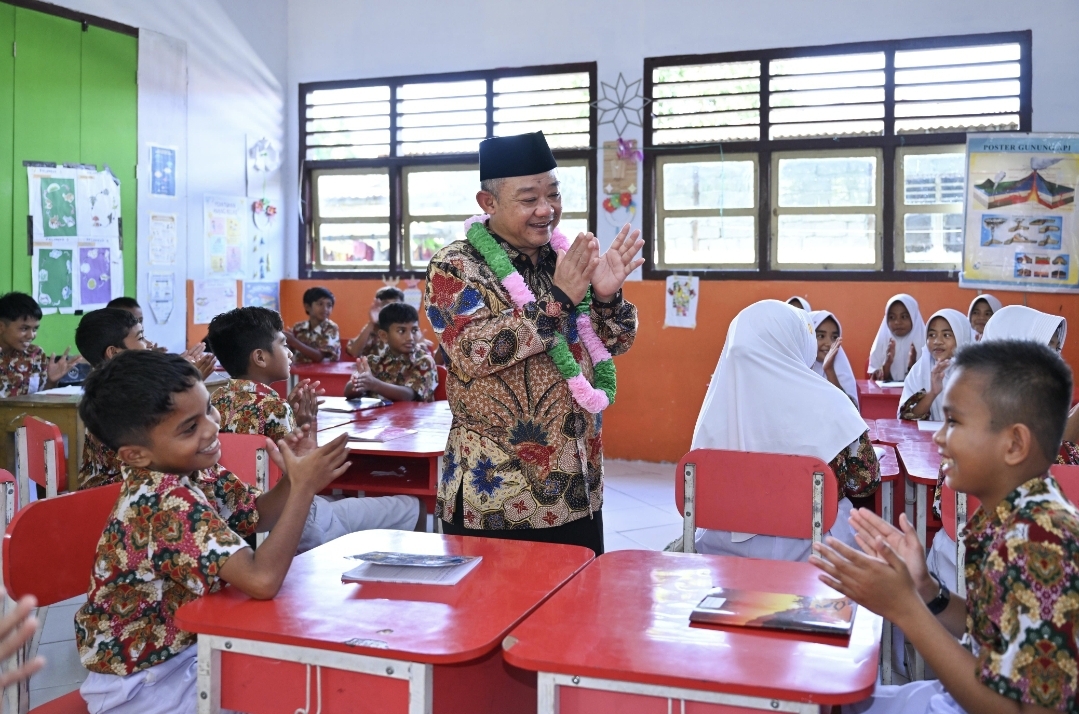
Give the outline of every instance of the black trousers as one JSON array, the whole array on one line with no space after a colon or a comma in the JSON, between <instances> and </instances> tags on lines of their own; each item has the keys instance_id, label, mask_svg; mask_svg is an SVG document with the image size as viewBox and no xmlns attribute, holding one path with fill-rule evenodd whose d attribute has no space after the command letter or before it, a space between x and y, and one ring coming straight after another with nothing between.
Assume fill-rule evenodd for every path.
<instances>
[{"instance_id":1,"label":"black trousers","mask_svg":"<svg viewBox=\"0 0 1079 714\"><path fill-rule=\"evenodd\" d=\"M443 533L448 535L481 537L518 540L534 542L553 543L582 546L591 549L598 556L603 554L603 530L601 509L593 512L592 517L584 517L564 525L548 528L533 528L498 530L473 529L464 527L463 512L464 512L462 490L457 492L453 522L442 520Z\"/></svg>"}]
</instances>

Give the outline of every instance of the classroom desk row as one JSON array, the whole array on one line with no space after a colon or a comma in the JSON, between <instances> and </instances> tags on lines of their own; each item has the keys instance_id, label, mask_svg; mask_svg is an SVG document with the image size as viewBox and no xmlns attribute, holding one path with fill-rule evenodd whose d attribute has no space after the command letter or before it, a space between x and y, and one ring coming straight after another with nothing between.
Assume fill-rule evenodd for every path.
<instances>
[{"instance_id":1,"label":"classroom desk row","mask_svg":"<svg viewBox=\"0 0 1079 714\"><path fill-rule=\"evenodd\" d=\"M410 714L506 713L577 714L616 710L624 714L679 711L707 714L761 710L818 714L820 707L859 701L873 692L883 623L878 615L857 607L851 637L818 636L743 628L690 625L689 612L712 588L723 587L814 596L831 594L810 564L648 551L617 551L594 559L590 550L575 546L391 531L370 531L351 534L296 557L276 599L255 601L231 587L183 606L177 613L177 625L198 634L199 714L235 709L255 714L282 711L400 712ZM357 564L347 556L372 551L479 555L481 563L454 586L390 583L341 583L341 574Z\"/></svg>"}]
</instances>

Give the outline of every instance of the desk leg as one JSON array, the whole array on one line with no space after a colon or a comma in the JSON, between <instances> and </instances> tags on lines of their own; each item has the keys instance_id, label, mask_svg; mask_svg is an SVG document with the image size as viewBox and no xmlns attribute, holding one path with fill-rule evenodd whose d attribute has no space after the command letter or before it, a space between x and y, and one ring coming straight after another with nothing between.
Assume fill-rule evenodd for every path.
<instances>
[{"instance_id":1,"label":"desk leg","mask_svg":"<svg viewBox=\"0 0 1079 714\"><path fill-rule=\"evenodd\" d=\"M904 477L904 491L905 513L909 522L914 524L915 520L914 510L916 502L915 484L912 479Z\"/></svg>"},{"instance_id":2,"label":"desk leg","mask_svg":"<svg viewBox=\"0 0 1079 714\"><path fill-rule=\"evenodd\" d=\"M916 527L917 538L925 550L926 547L927 533L927 507L928 487L924 484L919 483L915 485ZM925 679L925 665L923 657L916 650L914 666L914 680L919 681Z\"/></svg>"},{"instance_id":3,"label":"desk leg","mask_svg":"<svg viewBox=\"0 0 1079 714\"><path fill-rule=\"evenodd\" d=\"M200 635L197 640L197 687L198 695L197 708L198 714L219 714L221 693L220 680L220 649L213 647L215 638Z\"/></svg>"}]
</instances>

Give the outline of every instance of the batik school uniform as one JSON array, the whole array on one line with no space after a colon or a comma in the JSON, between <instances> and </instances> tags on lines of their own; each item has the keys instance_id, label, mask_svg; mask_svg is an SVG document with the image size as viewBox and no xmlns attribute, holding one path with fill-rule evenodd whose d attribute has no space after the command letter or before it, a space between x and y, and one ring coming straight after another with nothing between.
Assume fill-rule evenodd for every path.
<instances>
[{"instance_id":1,"label":"batik school uniform","mask_svg":"<svg viewBox=\"0 0 1079 714\"><path fill-rule=\"evenodd\" d=\"M123 463L119 458L117 452L106 445L98 439L89 431L84 431L84 446L78 478L80 490L112 484L121 480Z\"/></svg>"},{"instance_id":2,"label":"batik school uniform","mask_svg":"<svg viewBox=\"0 0 1079 714\"><path fill-rule=\"evenodd\" d=\"M943 412L942 399L938 396L932 403L928 412L920 417L914 414L913 409L930 390L932 385L932 371L936 362L927 345L923 343L918 360L906 376L897 415L898 419L943 421ZM968 318L955 309L942 309L933 314L927 324L932 323L933 319L940 317L948 323L956 342L955 352L973 341L973 332ZM946 371L945 378L949 375Z\"/></svg>"},{"instance_id":3,"label":"batik school uniform","mask_svg":"<svg viewBox=\"0 0 1079 714\"><path fill-rule=\"evenodd\" d=\"M412 496L348 497L334 501L317 495L313 500L297 550L303 552L352 532L380 528L402 530L413 530L419 517L419 501ZM268 386L250 380L230 379L228 383L215 391L210 401L220 414L220 431L224 432L263 435L277 442L297 427L290 404Z\"/></svg>"},{"instance_id":4,"label":"batik school uniform","mask_svg":"<svg viewBox=\"0 0 1079 714\"><path fill-rule=\"evenodd\" d=\"M994 315L1001 310L1002 304L1000 300L994 296L989 294L980 294L972 300L968 309L967 317L969 323L975 307L979 301L984 301L990 308ZM978 332L971 323L974 341L980 341L982 338L982 333Z\"/></svg>"},{"instance_id":5,"label":"batik school uniform","mask_svg":"<svg viewBox=\"0 0 1079 714\"><path fill-rule=\"evenodd\" d=\"M325 320L313 328L308 319L295 324L292 329L292 333L297 340L320 351L324 359L330 361L339 361L341 350L340 334L338 326L330 320ZM299 352L295 352L294 361L301 363L312 362Z\"/></svg>"},{"instance_id":6,"label":"batik school uniform","mask_svg":"<svg viewBox=\"0 0 1079 714\"><path fill-rule=\"evenodd\" d=\"M774 300L766 300L745 308L731 324L721 356L704 401L693 436L692 449L703 448L814 456L829 463L838 481L840 499L838 519L829 534L856 548L848 520L851 509L850 497L871 496L880 485L880 468L863 419L847 396L811 370L817 350L810 314ZM806 560L810 552L811 540L698 529L695 541L697 552L781 560Z\"/></svg>"},{"instance_id":7,"label":"batik school uniform","mask_svg":"<svg viewBox=\"0 0 1079 714\"><path fill-rule=\"evenodd\" d=\"M888 300L885 307L884 317L872 345L869 362L869 372L872 373L883 367L886 361L886 355L890 341L895 340L895 352L890 372L891 381L903 381L908 371L910 350L912 345L920 352L925 343L926 333L925 323L922 319L917 301L909 294L897 294ZM900 337L895 336L888 327L887 320L888 309L897 301L905 305L912 322L912 328L907 335ZM889 375L883 375L887 381Z\"/></svg>"},{"instance_id":8,"label":"batik school uniform","mask_svg":"<svg viewBox=\"0 0 1079 714\"><path fill-rule=\"evenodd\" d=\"M840 347L836 356L833 366L841 388L854 403L857 408L859 403L856 380L852 367L844 350ZM810 312L814 332L827 319L831 318L836 324L841 338L842 335L842 325L832 312L822 310ZM824 370L823 361L816 359L811 367L813 371L827 380Z\"/></svg>"},{"instance_id":9,"label":"batik school uniform","mask_svg":"<svg viewBox=\"0 0 1079 714\"><path fill-rule=\"evenodd\" d=\"M1079 574L1079 513L1063 494L1057 482L1049 474L1029 480L1008 495L993 511L976 510L964 532L968 645L976 659L976 675L983 686L1018 703L1033 705L1061 712L1075 712L1079 706ZM843 710L862 714L920 713L963 714L963 710L936 680L895 687L879 687L873 698Z\"/></svg>"},{"instance_id":10,"label":"batik school uniform","mask_svg":"<svg viewBox=\"0 0 1079 714\"><path fill-rule=\"evenodd\" d=\"M368 363L374 378L387 383L411 388L415 394L414 401L431 402L434 398L434 392L438 382L438 373L434 359L424 344L420 344L409 354L398 354L387 346L379 353L369 358Z\"/></svg>"},{"instance_id":11,"label":"batik school uniform","mask_svg":"<svg viewBox=\"0 0 1079 714\"><path fill-rule=\"evenodd\" d=\"M180 629L173 618L178 607L223 587L220 571L231 555L247 547L244 538L254 534L258 519L256 500L260 493L220 466L181 476L124 465L121 491L97 546L88 599L75 616L75 634L82 664L91 672L80 689L91 714L167 714L196 711L196 636Z\"/></svg>"},{"instance_id":12,"label":"batik school uniform","mask_svg":"<svg viewBox=\"0 0 1079 714\"><path fill-rule=\"evenodd\" d=\"M47 380L48 357L38 345L31 345L27 351L0 349L0 398L19 396L36 393L45 388Z\"/></svg>"},{"instance_id":13,"label":"batik school uniform","mask_svg":"<svg viewBox=\"0 0 1079 714\"><path fill-rule=\"evenodd\" d=\"M389 348L387 344L380 335L378 329L373 329L369 335L365 343L360 350L360 356L366 356L368 357L379 354L382 350Z\"/></svg>"}]
</instances>

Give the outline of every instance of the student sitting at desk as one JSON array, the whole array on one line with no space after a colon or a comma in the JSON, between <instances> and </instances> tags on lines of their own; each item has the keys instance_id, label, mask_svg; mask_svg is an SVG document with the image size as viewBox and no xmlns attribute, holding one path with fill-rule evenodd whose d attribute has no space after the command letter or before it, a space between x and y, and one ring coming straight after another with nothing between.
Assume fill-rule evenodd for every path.
<instances>
[{"instance_id":1,"label":"student sitting at desk","mask_svg":"<svg viewBox=\"0 0 1079 714\"><path fill-rule=\"evenodd\" d=\"M954 354L959 349L972 342L972 331L968 319L961 313L952 309L942 309L933 314L927 325L927 337L918 360L906 376L897 415L898 419L940 421L943 417L939 397Z\"/></svg>"},{"instance_id":2,"label":"student sitting at desk","mask_svg":"<svg viewBox=\"0 0 1079 714\"><path fill-rule=\"evenodd\" d=\"M901 531L863 508L851 517L861 551L831 539L816 546L812 563L824 571L820 580L900 627L940 679L899 686L879 686L870 699L843 710L868 714L1074 712L1079 705L1079 514L1048 471L1059 447L1072 393L1071 372L1064 362L1045 346L1021 341L984 341L960 351L942 397L946 422L933 438L942 455L949 486L981 500L965 530L966 599L953 596L948 585L925 568L924 551L905 515L900 517ZM955 638L969 638L969 650Z\"/></svg>"},{"instance_id":3,"label":"student sitting at desk","mask_svg":"<svg viewBox=\"0 0 1079 714\"><path fill-rule=\"evenodd\" d=\"M839 514L830 534L846 542L855 542L846 522L852 506L850 498L873 495L880 483L880 466L868 436L867 426L850 400L843 392L810 370L818 352L810 313L771 299L746 307L731 323L716 372L712 378L693 434L692 449L702 448L814 456L829 464L839 483ZM806 560L810 551L810 540L698 529L695 541L697 552L781 560Z\"/></svg>"},{"instance_id":4,"label":"student sitting at desk","mask_svg":"<svg viewBox=\"0 0 1079 714\"><path fill-rule=\"evenodd\" d=\"M925 325L922 319L917 301L911 295L899 294L892 297L886 305L886 312L872 346L869 361L870 379L886 381L903 381L907 373L917 360L918 354L925 342Z\"/></svg>"},{"instance_id":5,"label":"student sitting at desk","mask_svg":"<svg viewBox=\"0 0 1079 714\"><path fill-rule=\"evenodd\" d=\"M850 363L842 347L841 325L836 317L828 310L810 311L817 344L816 359L811 369L845 392L858 408L859 404L856 380Z\"/></svg>"},{"instance_id":6,"label":"student sitting at desk","mask_svg":"<svg viewBox=\"0 0 1079 714\"><path fill-rule=\"evenodd\" d=\"M55 387L73 366L83 361L80 356L69 357L69 349L65 350L62 356L46 355L42 349L32 343L36 337L42 316L41 308L31 296L20 292L11 292L0 297L0 397L10 397L31 394Z\"/></svg>"},{"instance_id":7,"label":"student sitting at desk","mask_svg":"<svg viewBox=\"0 0 1079 714\"><path fill-rule=\"evenodd\" d=\"M201 342L181 353L183 357L194 364L199 370L204 380L211 376L215 370L216 362L214 355L205 351L205 345ZM107 303L106 307L124 310L132 314L140 326L144 325L143 312L138 302L133 298L124 296L113 299ZM144 338L147 348L154 351L167 352L167 348L158 345L151 341Z\"/></svg>"},{"instance_id":8,"label":"student sitting at desk","mask_svg":"<svg viewBox=\"0 0 1079 714\"><path fill-rule=\"evenodd\" d=\"M1002 302L994 296L989 294L981 294L973 299L968 309L968 317L974 336L974 341L980 341L986 324L993 314L1002 309Z\"/></svg>"},{"instance_id":9,"label":"student sitting at desk","mask_svg":"<svg viewBox=\"0 0 1079 714\"><path fill-rule=\"evenodd\" d=\"M348 354L356 358L378 354L385 348L386 344L380 335L378 317L381 309L392 303L405 303L405 297L404 292L395 286L385 286L377 291L369 312L369 321L361 330L357 337L349 341L347 348Z\"/></svg>"},{"instance_id":10,"label":"student sitting at desk","mask_svg":"<svg viewBox=\"0 0 1079 714\"><path fill-rule=\"evenodd\" d=\"M143 326L131 311L115 308L105 308L86 313L81 319L75 334L76 344L81 354L95 369L108 360L127 350L140 351L150 349L143 336ZM106 485L121 480L122 463L114 450L102 443L89 429L84 432L84 445L81 464L78 477L80 490Z\"/></svg>"},{"instance_id":11,"label":"student sitting at desk","mask_svg":"<svg viewBox=\"0 0 1079 714\"><path fill-rule=\"evenodd\" d=\"M285 331L288 347L292 349L298 363L316 363L326 361L337 362L340 358L341 348L339 327L329 319L335 305L334 294L324 287L313 287L305 291L303 298L304 308L309 319L295 324L291 331Z\"/></svg>"},{"instance_id":12,"label":"student sitting at desk","mask_svg":"<svg viewBox=\"0 0 1079 714\"><path fill-rule=\"evenodd\" d=\"M365 395L381 397L392 401L432 401L439 377L434 360L425 346L418 322L418 312L411 306L404 303L390 303L379 312L379 336L387 345L379 354L357 360L357 369L345 387L344 396L348 398L357 398Z\"/></svg>"},{"instance_id":13,"label":"student sitting at desk","mask_svg":"<svg viewBox=\"0 0 1079 714\"><path fill-rule=\"evenodd\" d=\"M146 351L125 351L90 373L79 409L86 426L117 452L124 465L119 497L97 546L88 599L75 616L76 641L83 665L91 672L80 689L90 711L96 714L167 714L196 711L196 636L177 628L173 618L179 606L231 584L254 599L274 598L288 571L315 494L348 469L345 435L301 457L294 456L286 439L279 450L267 439L271 455L286 475L272 491L262 494L219 465L218 415L196 368L179 356ZM256 553L242 540L257 531L271 531Z\"/></svg>"},{"instance_id":14,"label":"student sitting at desk","mask_svg":"<svg viewBox=\"0 0 1079 714\"><path fill-rule=\"evenodd\" d=\"M208 336L214 352L232 379L213 393L211 403L220 415L220 431L225 432L263 435L277 441L300 428L312 436L315 432L318 407L316 397L317 384L302 380L285 401L268 385L288 378L292 355L286 345L281 317L277 312L261 307L242 307L217 316L210 323ZM316 495L298 548L302 552L349 533L369 529L426 530L426 510L420 500L412 496L346 497L333 501ZM295 448L300 455L313 446L314 438L304 438Z\"/></svg>"}]
</instances>

